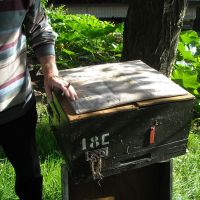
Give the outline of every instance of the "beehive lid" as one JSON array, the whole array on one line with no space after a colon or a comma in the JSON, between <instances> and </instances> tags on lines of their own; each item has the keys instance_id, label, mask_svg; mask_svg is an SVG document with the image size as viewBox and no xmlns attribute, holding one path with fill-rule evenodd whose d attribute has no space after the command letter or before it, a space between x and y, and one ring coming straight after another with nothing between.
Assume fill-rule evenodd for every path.
<instances>
[{"instance_id":1,"label":"beehive lid","mask_svg":"<svg viewBox=\"0 0 200 200\"><path fill-rule=\"evenodd\" d=\"M64 70L60 70L60 76L71 82L75 89L78 95L79 99L75 101L69 101L72 107L76 114L80 114L104 109L126 104L131 103L142 101L176 96L185 95L189 94L188 92L159 72L149 66L143 62L139 60L124 62L116 63L112 63L97 65L76 68Z\"/></svg>"}]
</instances>

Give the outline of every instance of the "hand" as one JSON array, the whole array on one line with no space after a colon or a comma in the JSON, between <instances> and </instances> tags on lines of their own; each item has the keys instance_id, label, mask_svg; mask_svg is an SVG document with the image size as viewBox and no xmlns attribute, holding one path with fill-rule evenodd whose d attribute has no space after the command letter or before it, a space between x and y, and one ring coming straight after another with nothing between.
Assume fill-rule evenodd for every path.
<instances>
[{"instance_id":1,"label":"hand","mask_svg":"<svg viewBox=\"0 0 200 200\"><path fill-rule=\"evenodd\" d=\"M40 62L42 66L42 69L44 77L44 85L46 93L47 96L50 101L52 101L52 91L54 87L58 88L62 91L64 95L70 99L74 101L74 100L78 99L77 93L76 92L72 85L66 80L63 78L58 76L59 73L56 64L55 56L53 55L48 55L40 58Z\"/></svg>"},{"instance_id":2,"label":"hand","mask_svg":"<svg viewBox=\"0 0 200 200\"><path fill-rule=\"evenodd\" d=\"M49 77L45 77L44 81L44 85L47 96L50 101L52 101L52 91L54 87L58 88L63 92L61 93L70 99L70 100L74 101L78 99L77 93L76 92L74 88L71 84L71 83L64 79L64 78L57 76L53 76Z\"/></svg>"}]
</instances>

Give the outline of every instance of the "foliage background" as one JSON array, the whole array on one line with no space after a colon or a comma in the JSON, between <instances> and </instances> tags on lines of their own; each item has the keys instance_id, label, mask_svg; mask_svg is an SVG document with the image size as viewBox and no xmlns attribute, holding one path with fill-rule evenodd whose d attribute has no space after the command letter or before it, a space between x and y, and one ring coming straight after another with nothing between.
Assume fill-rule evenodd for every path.
<instances>
[{"instance_id":1,"label":"foliage background","mask_svg":"<svg viewBox=\"0 0 200 200\"><path fill-rule=\"evenodd\" d=\"M109 62L116 62L120 60L122 48L122 44L123 24L115 24L110 22L98 20L96 17L89 15L73 15L67 14L67 11L64 6L61 6L56 8L51 7L47 11L51 23L54 30L58 35L56 43L56 50L58 69L64 69L74 67L96 64L104 63Z\"/></svg>"},{"instance_id":2,"label":"foliage background","mask_svg":"<svg viewBox=\"0 0 200 200\"><path fill-rule=\"evenodd\" d=\"M58 65L59 69L109 62L116 62L120 60L122 46L123 24L116 24L100 21L93 16L85 15L68 15L65 7L62 6L57 8L46 8L51 23L58 36L56 44L56 52L58 60ZM51 129L49 128L48 114L44 105L46 101L37 104L39 119L37 127L37 133L38 149L41 161L42 172L44 176L44 200L57 200L61 199L61 177L60 166L63 161L62 156L58 148ZM173 200L195 200L200 199L200 140L199 119L195 118L190 134L187 154L173 159L174 163L173 172ZM199 67L200 45L198 34L193 31L181 32L178 48L177 57L172 73L172 79L186 89L195 95L197 100L196 102L195 111L198 114L200 110L198 100L200 97L200 89L199 85L200 77L199 73L200 69ZM2 151L0 151L0 199L5 200L13 200L18 199L14 193L14 172L12 167L5 157ZM47 4L47 0L43 0L43 4Z\"/></svg>"},{"instance_id":3,"label":"foliage background","mask_svg":"<svg viewBox=\"0 0 200 200\"><path fill-rule=\"evenodd\" d=\"M173 68L171 76L172 80L187 90L191 93L196 97L195 108L194 106L195 115L199 117L200 111L200 59L200 39L196 31L188 30L190 31L185 31L181 32L179 39L178 47L177 52L177 56L176 61Z\"/></svg>"}]
</instances>

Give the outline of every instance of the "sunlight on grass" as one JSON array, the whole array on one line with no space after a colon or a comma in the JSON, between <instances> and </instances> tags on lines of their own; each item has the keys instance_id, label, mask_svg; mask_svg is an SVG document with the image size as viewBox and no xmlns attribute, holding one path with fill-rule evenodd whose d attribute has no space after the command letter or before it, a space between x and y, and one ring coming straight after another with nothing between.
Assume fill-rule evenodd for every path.
<instances>
[{"instance_id":1,"label":"sunlight on grass","mask_svg":"<svg viewBox=\"0 0 200 200\"><path fill-rule=\"evenodd\" d=\"M57 157L49 156L45 161L41 163L41 169L43 176L44 179L43 184L43 194L44 200L61 200L61 167L62 159ZM11 165L6 159L0 161L0 199L3 200L18 200L17 196L15 195L14 188L14 180L15 174L14 176L14 171Z\"/></svg>"},{"instance_id":2,"label":"sunlight on grass","mask_svg":"<svg viewBox=\"0 0 200 200\"><path fill-rule=\"evenodd\" d=\"M44 177L44 183L43 196L44 200L61 200L61 169L62 159L58 158L50 157L49 156L41 166L42 170L42 173Z\"/></svg>"},{"instance_id":3,"label":"sunlight on grass","mask_svg":"<svg viewBox=\"0 0 200 200\"><path fill-rule=\"evenodd\" d=\"M13 200L18 199L15 194L14 191L14 171L11 165L7 160L8 159L1 159L0 162L0 199L3 200Z\"/></svg>"},{"instance_id":4,"label":"sunlight on grass","mask_svg":"<svg viewBox=\"0 0 200 200\"><path fill-rule=\"evenodd\" d=\"M173 200L196 200L200 199L200 135L198 134L193 134L191 133L189 137L188 150L187 154L184 155L173 159Z\"/></svg>"}]
</instances>

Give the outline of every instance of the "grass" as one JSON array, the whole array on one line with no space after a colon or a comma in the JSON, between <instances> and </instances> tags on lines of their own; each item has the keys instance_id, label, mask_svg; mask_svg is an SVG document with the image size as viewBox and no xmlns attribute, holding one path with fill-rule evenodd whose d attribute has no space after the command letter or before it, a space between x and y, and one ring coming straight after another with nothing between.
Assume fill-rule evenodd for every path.
<instances>
[{"instance_id":1,"label":"grass","mask_svg":"<svg viewBox=\"0 0 200 200\"><path fill-rule=\"evenodd\" d=\"M37 131L38 149L40 156L42 173L44 177L44 190L43 194L44 200L61 200L61 165L63 161L62 157L56 143L52 132L49 126L47 112L44 106L38 104L39 119L38 122ZM187 154L178 157L173 159L173 200L196 200L200 199L200 131L196 125L191 130L189 138L188 149ZM13 200L17 199L17 198L14 192L14 173L13 169L10 164L4 156L2 152L0 152L0 200Z\"/></svg>"},{"instance_id":2,"label":"grass","mask_svg":"<svg viewBox=\"0 0 200 200\"><path fill-rule=\"evenodd\" d=\"M61 200L61 177L60 166L62 162L62 159L57 157L52 156L48 156L41 164L41 168L44 179L44 183L43 194L44 200ZM1 160L0 167L0 199L3 200L18 200L18 199L14 192L14 171L7 159L3 159L5 160Z\"/></svg>"},{"instance_id":3,"label":"grass","mask_svg":"<svg viewBox=\"0 0 200 200\"><path fill-rule=\"evenodd\" d=\"M43 162L42 162L41 166L44 179L44 187L43 196L44 200L61 200L61 167L62 159L60 158L56 158L52 156L50 156Z\"/></svg>"},{"instance_id":4,"label":"grass","mask_svg":"<svg viewBox=\"0 0 200 200\"><path fill-rule=\"evenodd\" d=\"M14 185L14 171L10 164L7 160L8 159L1 159L0 164L0 199L3 200L13 200L17 199L13 191Z\"/></svg>"},{"instance_id":5,"label":"grass","mask_svg":"<svg viewBox=\"0 0 200 200\"><path fill-rule=\"evenodd\" d=\"M48 114L46 108L43 104L39 103L37 104L38 116L37 134L38 152L40 156L41 164L41 168L44 180L44 184L43 195L44 200L61 200L61 165L63 161L62 156L55 140L53 134L49 125L49 119Z\"/></svg>"},{"instance_id":6,"label":"grass","mask_svg":"<svg viewBox=\"0 0 200 200\"><path fill-rule=\"evenodd\" d=\"M200 198L200 134L198 133L192 133L192 130L189 136L188 151L185 155L178 157L173 160L173 200L199 200Z\"/></svg>"}]
</instances>

